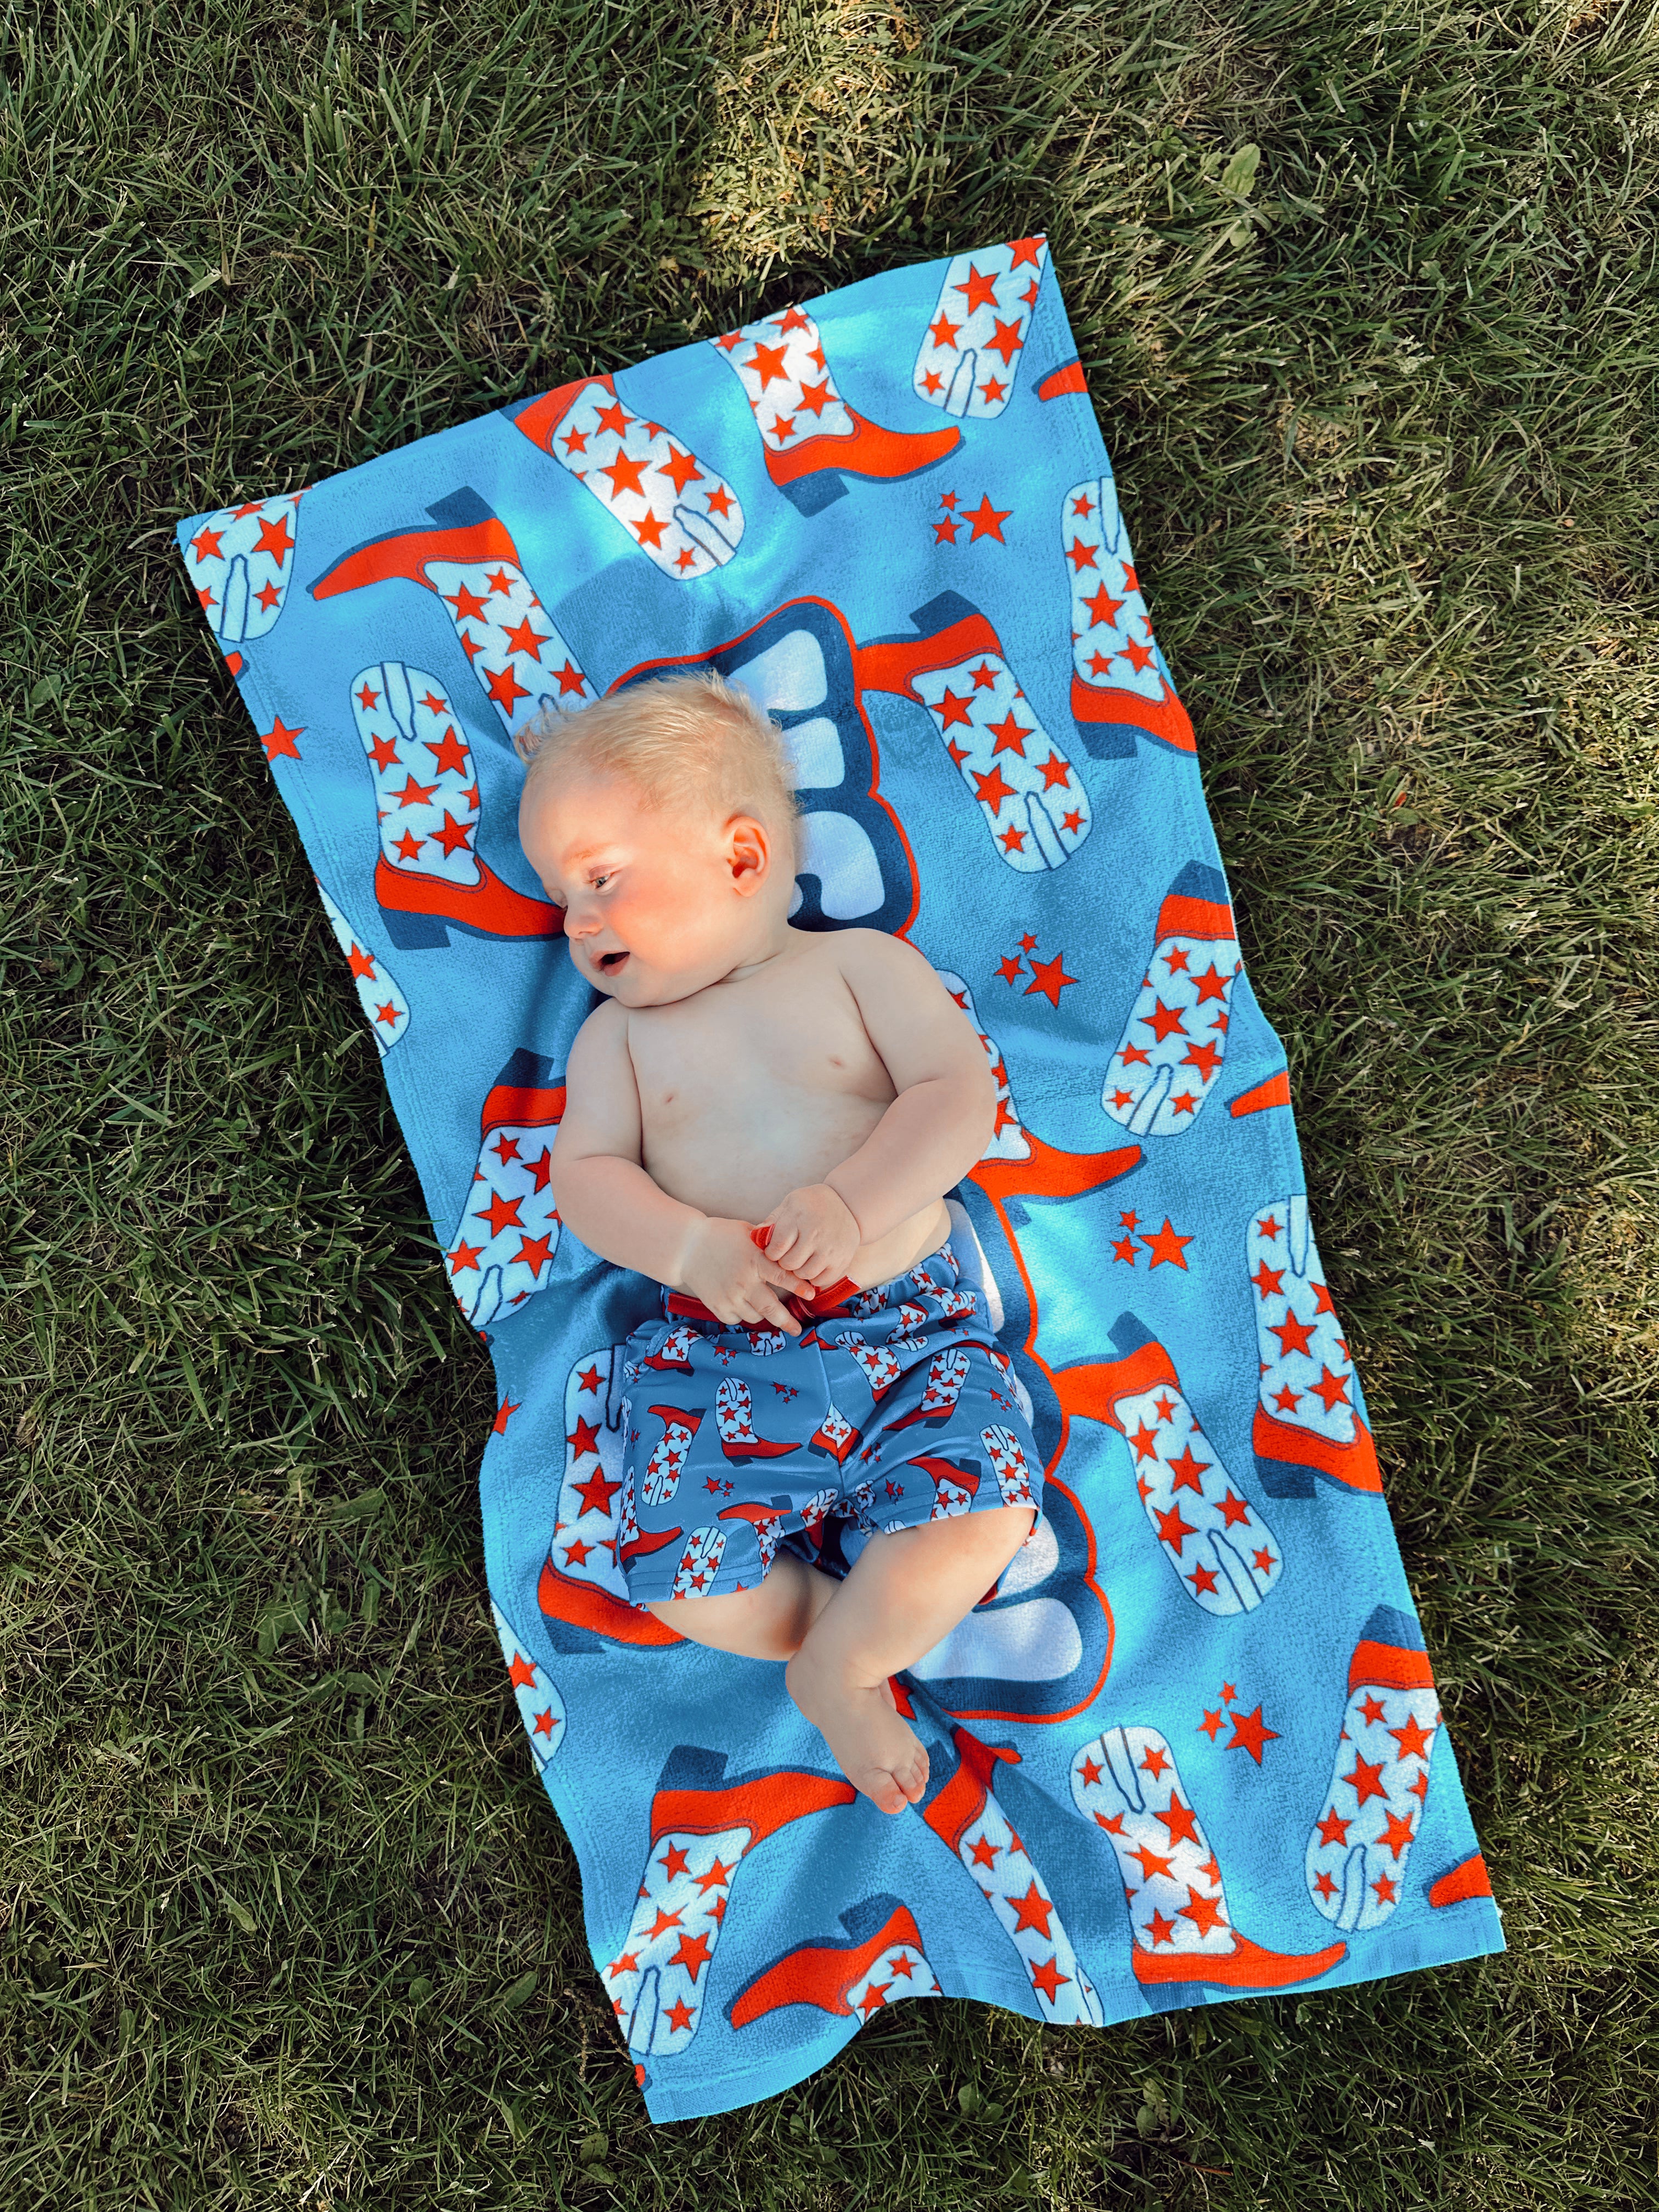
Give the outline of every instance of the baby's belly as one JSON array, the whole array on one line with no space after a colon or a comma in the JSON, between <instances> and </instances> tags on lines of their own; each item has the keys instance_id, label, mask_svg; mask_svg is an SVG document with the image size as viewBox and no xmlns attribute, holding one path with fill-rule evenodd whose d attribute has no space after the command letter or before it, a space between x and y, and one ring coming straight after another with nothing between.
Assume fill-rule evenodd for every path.
<instances>
[{"instance_id":1,"label":"baby's belly","mask_svg":"<svg viewBox=\"0 0 1659 2212\"><path fill-rule=\"evenodd\" d=\"M662 1190L710 1216L763 1224L789 1190L823 1180L858 1149L884 1114L885 1106L853 1095L807 1100L798 1095L765 1100L728 1101L705 1112L644 1121L641 1163ZM942 1200L935 1200L880 1237L860 1246L846 1273L861 1286L886 1280L936 1249L948 1233L949 1216Z\"/></svg>"}]
</instances>

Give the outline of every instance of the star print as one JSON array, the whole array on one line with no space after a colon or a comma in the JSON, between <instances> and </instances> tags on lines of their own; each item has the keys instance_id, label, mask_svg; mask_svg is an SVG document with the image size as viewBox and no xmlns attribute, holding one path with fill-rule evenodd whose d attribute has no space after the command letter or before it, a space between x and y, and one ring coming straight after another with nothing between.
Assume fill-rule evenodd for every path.
<instances>
[{"instance_id":1,"label":"star print","mask_svg":"<svg viewBox=\"0 0 1659 2212\"><path fill-rule=\"evenodd\" d=\"M982 494L979 508L964 510L965 518L972 526L970 543L975 542L981 537L990 537L999 543L1005 543L1000 526L1009 517L1012 510L995 510L986 494Z\"/></svg>"},{"instance_id":2,"label":"star print","mask_svg":"<svg viewBox=\"0 0 1659 2212\"><path fill-rule=\"evenodd\" d=\"M1262 1705L1259 1705L1248 1717L1235 1711L1229 1715L1235 1733L1225 1748L1245 1748L1258 1766L1261 1765L1261 1752L1266 1741L1278 1739L1279 1733L1265 1726L1262 1721Z\"/></svg>"},{"instance_id":3,"label":"star print","mask_svg":"<svg viewBox=\"0 0 1659 2212\"><path fill-rule=\"evenodd\" d=\"M1170 1219L1167 1216L1162 1229L1149 1236L1142 1231L1142 1242L1146 1243L1150 1254L1149 1267L1154 1268L1161 1264L1173 1264L1186 1272L1187 1267L1183 1249L1195 1239L1193 1235L1182 1236L1174 1231Z\"/></svg>"},{"instance_id":4,"label":"star print","mask_svg":"<svg viewBox=\"0 0 1659 2212\"><path fill-rule=\"evenodd\" d=\"M1025 996L1040 991L1054 1008L1058 1009L1061 990L1068 985L1077 983L1080 979L1063 970L1063 951L1048 961L1039 961L1033 956L1030 964L1034 980L1026 988Z\"/></svg>"}]
</instances>

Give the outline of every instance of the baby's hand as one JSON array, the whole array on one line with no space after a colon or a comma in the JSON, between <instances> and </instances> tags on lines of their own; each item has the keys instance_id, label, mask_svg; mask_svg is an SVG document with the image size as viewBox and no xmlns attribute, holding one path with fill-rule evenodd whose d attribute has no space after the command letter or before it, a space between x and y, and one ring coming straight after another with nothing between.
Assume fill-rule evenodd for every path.
<instances>
[{"instance_id":1,"label":"baby's hand","mask_svg":"<svg viewBox=\"0 0 1659 2212\"><path fill-rule=\"evenodd\" d=\"M821 1290L844 1277L861 1240L858 1224L850 1209L831 1186L819 1183L796 1188L786 1195L775 1210L766 1249L769 1257L784 1262L790 1270Z\"/></svg>"},{"instance_id":2,"label":"baby's hand","mask_svg":"<svg viewBox=\"0 0 1659 2212\"><path fill-rule=\"evenodd\" d=\"M782 1304L779 1292L804 1292L807 1286L796 1273L757 1247L747 1222L710 1217L696 1224L688 1239L681 1271L681 1287L697 1297L725 1324L770 1324L797 1336L801 1325Z\"/></svg>"}]
</instances>

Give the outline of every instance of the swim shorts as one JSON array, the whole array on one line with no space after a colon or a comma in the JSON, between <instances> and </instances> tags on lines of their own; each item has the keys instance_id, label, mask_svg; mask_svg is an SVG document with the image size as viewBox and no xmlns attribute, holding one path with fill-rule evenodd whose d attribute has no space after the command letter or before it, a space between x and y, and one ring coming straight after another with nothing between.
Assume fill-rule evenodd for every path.
<instances>
[{"instance_id":1,"label":"swim shorts","mask_svg":"<svg viewBox=\"0 0 1659 2212\"><path fill-rule=\"evenodd\" d=\"M832 1285L830 1304L789 1303L805 1325L797 1339L772 1326L726 1325L689 1295L663 1290L662 1312L631 1334L624 1347L623 1460L619 1559L634 1602L752 1589L769 1569L780 1543L817 1555L839 1521L868 1533L890 1532L978 1510L1042 1504L1042 1464L1012 1368L948 1243L899 1277L862 1291Z\"/></svg>"}]
</instances>

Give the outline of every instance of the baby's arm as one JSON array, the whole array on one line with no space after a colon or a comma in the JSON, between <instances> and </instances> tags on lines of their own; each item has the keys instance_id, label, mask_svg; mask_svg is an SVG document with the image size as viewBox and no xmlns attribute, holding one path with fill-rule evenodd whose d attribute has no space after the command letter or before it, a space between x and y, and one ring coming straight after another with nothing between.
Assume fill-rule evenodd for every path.
<instances>
[{"instance_id":1,"label":"baby's arm","mask_svg":"<svg viewBox=\"0 0 1659 2212\"><path fill-rule=\"evenodd\" d=\"M862 1146L823 1179L852 1215L860 1244L871 1243L943 1195L981 1158L994 1127L997 1085L975 1033L923 956L906 942L879 932L856 929L836 933L834 945L867 1032L898 1093ZM795 1245L787 1199L777 1210L783 1241L775 1233L769 1249L810 1273Z\"/></svg>"},{"instance_id":2,"label":"baby's arm","mask_svg":"<svg viewBox=\"0 0 1659 2212\"><path fill-rule=\"evenodd\" d=\"M601 1257L698 1297L724 1322L772 1322L798 1334L799 1326L775 1293L800 1287L794 1274L757 1250L748 1235L752 1224L714 1218L665 1193L641 1165L642 1129L637 1085L628 1046L626 1011L608 1000L585 1021L571 1047L567 1066L565 1110L554 1146L549 1180L560 1218L581 1243Z\"/></svg>"}]
</instances>

